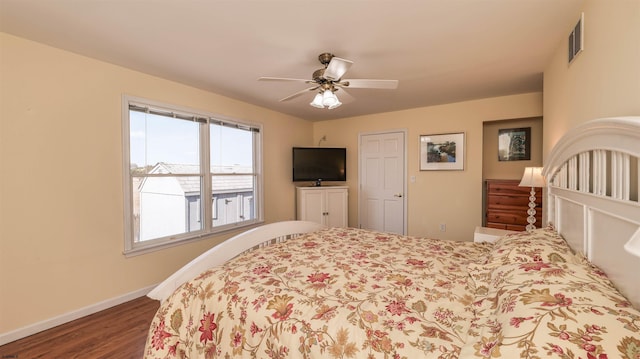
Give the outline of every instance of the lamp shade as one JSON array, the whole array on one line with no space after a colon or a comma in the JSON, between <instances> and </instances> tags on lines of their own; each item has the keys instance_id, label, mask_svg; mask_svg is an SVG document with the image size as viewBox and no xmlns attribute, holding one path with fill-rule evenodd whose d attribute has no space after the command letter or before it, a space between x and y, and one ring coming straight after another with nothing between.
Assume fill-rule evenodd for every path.
<instances>
[{"instance_id":1,"label":"lamp shade","mask_svg":"<svg viewBox=\"0 0 640 359\"><path fill-rule=\"evenodd\" d=\"M324 106L329 107L333 106L338 102L338 98L337 97L332 91L328 90L326 90L323 95L323 100L322 102Z\"/></svg>"},{"instance_id":2,"label":"lamp shade","mask_svg":"<svg viewBox=\"0 0 640 359\"><path fill-rule=\"evenodd\" d=\"M524 171L523 176L519 185L523 187L545 187L546 183L544 178L542 175L542 167L526 167Z\"/></svg>"},{"instance_id":3,"label":"lamp shade","mask_svg":"<svg viewBox=\"0 0 640 359\"><path fill-rule=\"evenodd\" d=\"M336 102L332 105L327 108L329 109L333 109L338 107L342 104L337 97L336 95Z\"/></svg>"},{"instance_id":4,"label":"lamp shade","mask_svg":"<svg viewBox=\"0 0 640 359\"><path fill-rule=\"evenodd\" d=\"M310 105L317 108L324 108L323 103L323 97L322 93L317 93L314 98Z\"/></svg>"}]
</instances>

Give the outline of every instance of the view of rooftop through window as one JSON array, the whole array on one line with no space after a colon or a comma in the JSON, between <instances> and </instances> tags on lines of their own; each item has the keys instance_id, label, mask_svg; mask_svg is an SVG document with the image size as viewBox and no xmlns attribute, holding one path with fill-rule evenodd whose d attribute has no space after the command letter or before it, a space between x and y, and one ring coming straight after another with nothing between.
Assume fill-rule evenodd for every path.
<instances>
[{"instance_id":1,"label":"view of rooftop through window","mask_svg":"<svg viewBox=\"0 0 640 359\"><path fill-rule=\"evenodd\" d=\"M255 199L256 194L255 137L259 133L245 125L193 117L182 114L176 117L172 112L150 111L138 106L129 107L129 152L132 240L133 244L160 239L189 238L191 233L214 230L233 224L251 221L257 218ZM209 156L209 176L205 171L206 167L201 160L205 155ZM202 201L205 188L210 188L209 201ZM202 222L201 218L210 218L209 223Z\"/></svg>"}]
</instances>

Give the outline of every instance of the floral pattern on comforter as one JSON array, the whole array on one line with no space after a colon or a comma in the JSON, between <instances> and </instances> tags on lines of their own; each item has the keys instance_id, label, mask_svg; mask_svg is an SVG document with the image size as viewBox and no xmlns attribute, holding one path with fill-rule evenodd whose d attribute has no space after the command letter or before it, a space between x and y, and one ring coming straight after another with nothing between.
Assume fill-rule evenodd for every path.
<instances>
[{"instance_id":1,"label":"floral pattern on comforter","mask_svg":"<svg viewBox=\"0 0 640 359\"><path fill-rule=\"evenodd\" d=\"M285 358L414 358L423 357L456 358L467 341L467 333L474 317L474 283L467 270L468 264L486 255L490 246L466 242L454 242L378 233L356 229L331 228L247 253L186 283L162 304L152 323L145 353L146 358L205 358L228 357Z\"/></svg>"},{"instance_id":2,"label":"floral pattern on comforter","mask_svg":"<svg viewBox=\"0 0 640 359\"><path fill-rule=\"evenodd\" d=\"M204 273L181 287L162 304L152 323L144 358L225 358L240 357L273 358L485 358L640 359L640 314L615 288L603 272L579 255L574 254L563 239L550 228L503 237L493 245L398 236L355 229L331 228L248 253Z\"/></svg>"},{"instance_id":3,"label":"floral pattern on comforter","mask_svg":"<svg viewBox=\"0 0 640 359\"><path fill-rule=\"evenodd\" d=\"M503 358L620 359L640 359L640 313L616 289L603 272L580 255L573 254L564 240L551 228L538 230L531 234L523 233L496 242L485 268L476 266L470 272L476 282L477 294L474 304L477 316L469 331L470 341L461 352L461 357Z\"/></svg>"}]
</instances>

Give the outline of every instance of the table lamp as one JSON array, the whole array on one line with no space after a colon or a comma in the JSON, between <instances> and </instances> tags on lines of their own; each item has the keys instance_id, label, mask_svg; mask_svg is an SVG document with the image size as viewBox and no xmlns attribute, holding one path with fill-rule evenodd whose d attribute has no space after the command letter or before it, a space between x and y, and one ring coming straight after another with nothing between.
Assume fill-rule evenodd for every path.
<instances>
[{"instance_id":1,"label":"table lamp","mask_svg":"<svg viewBox=\"0 0 640 359\"><path fill-rule=\"evenodd\" d=\"M535 226L536 218L536 211L535 209L536 205L536 201L535 188L540 188L545 186L545 180L542 174L542 167L526 167L522 178L519 186L524 187L529 187L531 188L529 200L530 200L529 207L527 211L528 216L527 221L526 231L529 232L533 231L537 227Z\"/></svg>"}]
</instances>

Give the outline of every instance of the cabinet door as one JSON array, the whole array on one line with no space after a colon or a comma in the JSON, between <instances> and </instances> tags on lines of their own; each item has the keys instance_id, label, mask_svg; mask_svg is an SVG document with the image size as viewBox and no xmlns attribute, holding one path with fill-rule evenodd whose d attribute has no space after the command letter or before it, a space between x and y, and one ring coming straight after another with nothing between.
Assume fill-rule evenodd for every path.
<instances>
[{"instance_id":1,"label":"cabinet door","mask_svg":"<svg viewBox=\"0 0 640 359\"><path fill-rule=\"evenodd\" d=\"M324 224L324 215L325 211L324 206L324 191L310 190L307 191L303 190L299 192L300 198L299 219L301 220L310 221L322 224Z\"/></svg>"},{"instance_id":2,"label":"cabinet door","mask_svg":"<svg viewBox=\"0 0 640 359\"><path fill-rule=\"evenodd\" d=\"M347 227L347 210L348 206L347 201L347 189L340 189L332 190L330 189L325 191L326 193L326 200L324 208L326 215L326 222L323 223L330 227Z\"/></svg>"}]
</instances>

